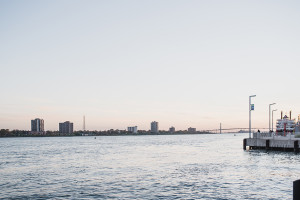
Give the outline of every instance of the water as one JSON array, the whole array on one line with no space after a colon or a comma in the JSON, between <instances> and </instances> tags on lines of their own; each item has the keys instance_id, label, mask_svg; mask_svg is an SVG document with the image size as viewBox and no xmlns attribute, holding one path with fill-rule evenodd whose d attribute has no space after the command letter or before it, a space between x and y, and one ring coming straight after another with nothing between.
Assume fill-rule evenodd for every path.
<instances>
[{"instance_id":1,"label":"water","mask_svg":"<svg viewBox=\"0 0 300 200\"><path fill-rule=\"evenodd\" d=\"M62 137L40 138L0 138L0 198L5 199L153 199L285 199L292 199L293 181L300 178L300 154L259 151L242 151L242 140L248 134L242 134L235 136L231 133L221 135L184 135L162 136L126 136L98 137Z\"/></svg>"}]
</instances>

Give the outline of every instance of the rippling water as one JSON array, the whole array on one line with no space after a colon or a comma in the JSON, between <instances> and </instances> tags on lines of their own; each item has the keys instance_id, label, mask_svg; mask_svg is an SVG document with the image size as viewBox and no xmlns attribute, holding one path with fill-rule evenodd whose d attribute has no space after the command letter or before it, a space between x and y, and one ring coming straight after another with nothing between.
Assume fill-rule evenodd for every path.
<instances>
[{"instance_id":1,"label":"rippling water","mask_svg":"<svg viewBox=\"0 0 300 200\"><path fill-rule=\"evenodd\" d=\"M235 136L231 133L222 135L184 135L162 136L127 136L81 137L22 138L0 138L0 198L7 199L153 199L292 199L293 181L300 178L300 154L258 151L242 151L242 140L248 134L242 134Z\"/></svg>"}]
</instances>

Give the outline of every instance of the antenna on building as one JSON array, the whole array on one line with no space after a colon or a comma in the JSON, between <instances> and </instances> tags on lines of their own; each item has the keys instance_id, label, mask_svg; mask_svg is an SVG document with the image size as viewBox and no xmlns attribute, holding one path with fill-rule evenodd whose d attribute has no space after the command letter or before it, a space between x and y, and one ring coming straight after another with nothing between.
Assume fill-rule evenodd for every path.
<instances>
[{"instance_id":1,"label":"antenna on building","mask_svg":"<svg viewBox=\"0 0 300 200\"><path fill-rule=\"evenodd\" d=\"M83 131L85 131L85 116L83 116Z\"/></svg>"}]
</instances>

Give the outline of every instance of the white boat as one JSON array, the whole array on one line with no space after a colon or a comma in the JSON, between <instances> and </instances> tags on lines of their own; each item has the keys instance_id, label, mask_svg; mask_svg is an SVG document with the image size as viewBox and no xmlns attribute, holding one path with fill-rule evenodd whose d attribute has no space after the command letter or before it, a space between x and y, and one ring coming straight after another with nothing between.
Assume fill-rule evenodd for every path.
<instances>
[{"instance_id":1,"label":"white boat","mask_svg":"<svg viewBox=\"0 0 300 200\"><path fill-rule=\"evenodd\" d=\"M291 117L287 117L287 115L286 115L282 118L277 120L276 127L276 133L279 134L283 133L285 136L287 133L291 133L295 131L295 126L296 124L294 119L291 119Z\"/></svg>"}]
</instances>

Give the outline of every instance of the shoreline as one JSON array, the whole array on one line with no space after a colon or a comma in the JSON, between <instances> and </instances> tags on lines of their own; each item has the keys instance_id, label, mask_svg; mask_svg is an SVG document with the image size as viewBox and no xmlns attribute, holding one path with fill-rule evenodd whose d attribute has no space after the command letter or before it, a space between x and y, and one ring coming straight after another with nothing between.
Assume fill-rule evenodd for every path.
<instances>
[{"instance_id":1,"label":"shoreline","mask_svg":"<svg viewBox=\"0 0 300 200\"><path fill-rule=\"evenodd\" d=\"M0 138L13 138L30 137L78 137L97 136L138 136L155 135L192 135L209 134L218 134L216 133L204 132L201 132L197 133L157 133L159 134L155 133L151 134L150 133L128 134L84 134L83 132L83 135L47 135L33 135L15 136L0 136Z\"/></svg>"},{"instance_id":2,"label":"shoreline","mask_svg":"<svg viewBox=\"0 0 300 200\"><path fill-rule=\"evenodd\" d=\"M179 133L141 133L135 134L131 133L125 134L118 134L114 133L110 134L90 134L86 133L86 134L83 133L78 135L78 134L69 135L65 134L61 135L27 135L17 136L19 135L13 136L0 136L0 138L12 138L31 137L78 137L95 136L93 137L102 136L145 136L150 135L148 136L155 135L200 135L205 134L205 135L209 134L214 135L219 135L220 133L204 132L188 133L181 132ZM221 133L222 134L243 134L241 133Z\"/></svg>"}]
</instances>

